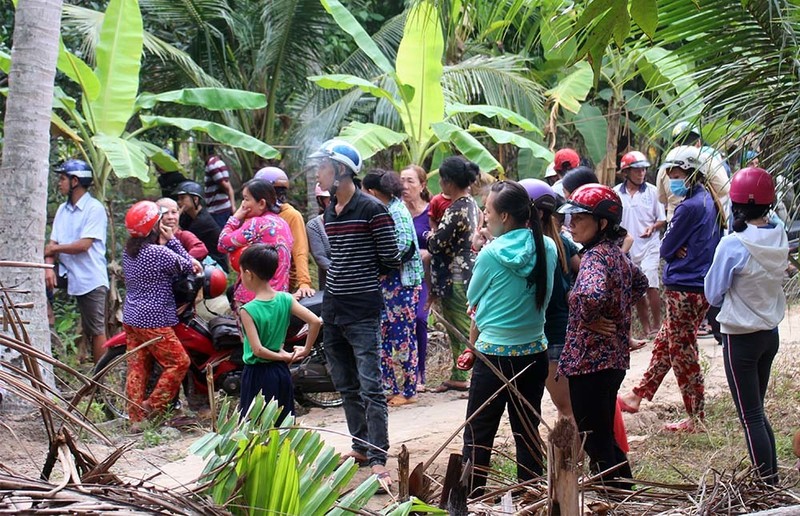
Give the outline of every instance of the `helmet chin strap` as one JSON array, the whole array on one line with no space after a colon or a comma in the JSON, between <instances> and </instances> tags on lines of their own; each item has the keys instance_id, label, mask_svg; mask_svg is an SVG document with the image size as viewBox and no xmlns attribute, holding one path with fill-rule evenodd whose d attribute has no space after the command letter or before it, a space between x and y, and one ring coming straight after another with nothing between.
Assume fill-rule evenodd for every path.
<instances>
[{"instance_id":1,"label":"helmet chin strap","mask_svg":"<svg viewBox=\"0 0 800 516\"><path fill-rule=\"evenodd\" d=\"M334 196L340 184L340 180L350 177L346 168L344 165L335 161L331 160L333 166L334 172L334 180L330 190L331 195Z\"/></svg>"}]
</instances>

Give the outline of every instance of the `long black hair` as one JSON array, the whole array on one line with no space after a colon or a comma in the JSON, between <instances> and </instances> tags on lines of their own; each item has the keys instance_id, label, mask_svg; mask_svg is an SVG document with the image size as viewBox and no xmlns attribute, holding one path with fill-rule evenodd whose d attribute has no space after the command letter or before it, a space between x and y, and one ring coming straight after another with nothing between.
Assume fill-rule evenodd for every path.
<instances>
[{"instance_id":1,"label":"long black hair","mask_svg":"<svg viewBox=\"0 0 800 516\"><path fill-rule=\"evenodd\" d=\"M536 286L536 305L539 310L543 310L547 293L548 273L547 269L546 252L539 210L529 198L526 190L516 182L510 181L499 181L491 185L491 192L495 194L492 200L494 210L499 214L507 214L518 224L528 226L534 239L536 258L533 270L527 277L527 287Z\"/></svg>"},{"instance_id":2,"label":"long black hair","mask_svg":"<svg viewBox=\"0 0 800 516\"><path fill-rule=\"evenodd\" d=\"M137 259L140 252L147 244L157 244L159 240L159 233L158 228L161 226L159 222L152 231L147 236L141 237L130 237L125 244L125 253L133 259Z\"/></svg>"}]
</instances>

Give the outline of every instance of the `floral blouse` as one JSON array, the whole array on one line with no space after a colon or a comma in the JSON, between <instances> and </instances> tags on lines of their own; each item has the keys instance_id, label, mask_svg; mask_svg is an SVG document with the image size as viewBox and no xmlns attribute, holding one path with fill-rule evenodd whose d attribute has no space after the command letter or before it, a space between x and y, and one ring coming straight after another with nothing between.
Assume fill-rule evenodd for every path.
<instances>
[{"instance_id":1,"label":"floral blouse","mask_svg":"<svg viewBox=\"0 0 800 516\"><path fill-rule=\"evenodd\" d=\"M230 253L239 248L258 243L266 244L277 248L279 257L278 267L270 283L273 289L285 292L289 290L289 274L291 266L291 254L293 239L288 223L274 213L268 212L261 216L249 218L242 221L231 215L220 234L218 247L221 252ZM237 278L234 294L234 300L239 307L255 298L254 294L242 285L240 278Z\"/></svg>"},{"instance_id":2,"label":"floral blouse","mask_svg":"<svg viewBox=\"0 0 800 516\"><path fill-rule=\"evenodd\" d=\"M558 373L570 377L610 369L627 370L630 364L629 343L632 308L644 295L648 287L647 277L620 249L619 242L604 240L585 251L575 283L569 294L569 317L565 345L559 362ZM616 323L616 334L610 337L604 336L585 327L600 317L605 317Z\"/></svg>"},{"instance_id":3,"label":"floral blouse","mask_svg":"<svg viewBox=\"0 0 800 516\"><path fill-rule=\"evenodd\" d=\"M428 236L427 247L432 256L431 265L431 292L438 297L443 297L451 294L454 281L468 283L471 276L475 254L471 248L471 239L477 228L480 219L479 208L471 196L464 196L457 199L447 208L441 221L436 231Z\"/></svg>"}]
</instances>

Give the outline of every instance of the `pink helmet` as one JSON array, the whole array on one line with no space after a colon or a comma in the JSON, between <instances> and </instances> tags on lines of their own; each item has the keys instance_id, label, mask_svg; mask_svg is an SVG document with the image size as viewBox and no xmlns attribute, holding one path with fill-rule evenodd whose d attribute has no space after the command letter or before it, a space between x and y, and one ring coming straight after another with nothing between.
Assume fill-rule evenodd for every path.
<instances>
[{"instance_id":1,"label":"pink helmet","mask_svg":"<svg viewBox=\"0 0 800 516\"><path fill-rule=\"evenodd\" d=\"M330 197L330 192L321 188L319 184L320 183L316 183L315 190L315 196L318 197Z\"/></svg>"},{"instance_id":2,"label":"pink helmet","mask_svg":"<svg viewBox=\"0 0 800 516\"><path fill-rule=\"evenodd\" d=\"M257 171L254 178L267 182L278 188L289 188L289 182L288 177L284 171L277 167L268 166Z\"/></svg>"},{"instance_id":3,"label":"pink helmet","mask_svg":"<svg viewBox=\"0 0 800 516\"><path fill-rule=\"evenodd\" d=\"M770 205L774 203L776 199L775 188L773 179L770 174L763 169L755 167L748 167L740 170L733 175L730 186L729 197L732 203L741 204Z\"/></svg>"}]
</instances>

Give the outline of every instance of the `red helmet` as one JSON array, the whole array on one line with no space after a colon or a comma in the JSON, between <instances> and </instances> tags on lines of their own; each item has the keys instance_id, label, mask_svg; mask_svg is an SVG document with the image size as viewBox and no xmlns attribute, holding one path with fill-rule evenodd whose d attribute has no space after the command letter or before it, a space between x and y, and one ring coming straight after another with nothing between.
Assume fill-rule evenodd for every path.
<instances>
[{"instance_id":1,"label":"red helmet","mask_svg":"<svg viewBox=\"0 0 800 516\"><path fill-rule=\"evenodd\" d=\"M203 294L205 299L209 299L217 297L225 293L227 286L227 276L222 270L217 267L211 266L205 266L204 269Z\"/></svg>"},{"instance_id":2,"label":"red helmet","mask_svg":"<svg viewBox=\"0 0 800 516\"><path fill-rule=\"evenodd\" d=\"M554 167L555 171L561 174L567 171L578 167L580 163L580 157L576 151L570 148L562 148L555 153L554 162Z\"/></svg>"},{"instance_id":3,"label":"red helmet","mask_svg":"<svg viewBox=\"0 0 800 516\"><path fill-rule=\"evenodd\" d=\"M575 190L567 201L559 210L560 213L589 213L597 217L607 219L613 224L618 224L621 222L623 206L621 200L616 192L611 188L607 186L595 183L591 183L582 186Z\"/></svg>"},{"instance_id":4,"label":"red helmet","mask_svg":"<svg viewBox=\"0 0 800 516\"><path fill-rule=\"evenodd\" d=\"M240 247L229 253L229 261L231 266L236 272L240 272L239 262L241 255L247 247Z\"/></svg>"},{"instance_id":5,"label":"red helmet","mask_svg":"<svg viewBox=\"0 0 800 516\"><path fill-rule=\"evenodd\" d=\"M638 151L632 151L627 153L621 158L620 165L620 170L624 170L630 168L646 168L651 165L644 154Z\"/></svg>"},{"instance_id":6,"label":"red helmet","mask_svg":"<svg viewBox=\"0 0 800 516\"><path fill-rule=\"evenodd\" d=\"M776 198L774 181L770 174L763 169L755 167L748 167L740 170L733 175L730 186L729 197L732 203L741 204L770 205L774 203Z\"/></svg>"},{"instance_id":7,"label":"red helmet","mask_svg":"<svg viewBox=\"0 0 800 516\"><path fill-rule=\"evenodd\" d=\"M159 221L162 213L157 204L151 201L140 201L131 206L127 212L125 218L125 226L131 237L144 237L150 234Z\"/></svg>"}]
</instances>

